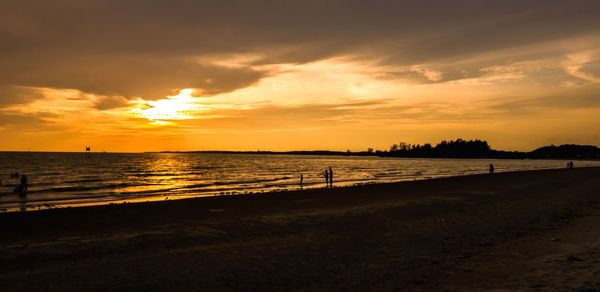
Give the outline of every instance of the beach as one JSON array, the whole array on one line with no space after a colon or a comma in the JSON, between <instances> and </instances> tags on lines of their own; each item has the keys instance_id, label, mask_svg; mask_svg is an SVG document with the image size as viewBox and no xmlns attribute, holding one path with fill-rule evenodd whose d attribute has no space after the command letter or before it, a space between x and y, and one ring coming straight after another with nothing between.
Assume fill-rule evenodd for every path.
<instances>
[{"instance_id":1,"label":"beach","mask_svg":"<svg viewBox=\"0 0 600 292\"><path fill-rule=\"evenodd\" d=\"M570 290L600 289L600 168L584 168L526 171L474 175L405 182L241 195L58 209L0 214L0 286L3 291L46 290L145 290L202 291L372 290L381 291L404 290L464 290L513 289Z\"/></svg>"}]
</instances>

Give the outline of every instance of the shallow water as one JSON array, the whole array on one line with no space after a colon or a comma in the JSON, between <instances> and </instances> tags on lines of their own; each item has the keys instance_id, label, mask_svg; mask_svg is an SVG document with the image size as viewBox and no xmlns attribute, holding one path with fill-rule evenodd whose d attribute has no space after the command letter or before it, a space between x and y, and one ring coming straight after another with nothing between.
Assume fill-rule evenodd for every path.
<instances>
[{"instance_id":1,"label":"shallow water","mask_svg":"<svg viewBox=\"0 0 600 292\"><path fill-rule=\"evenodd\" d=\"M274 155L230 154L162 153L118 154L94 153L88 156L82 153L5 153L0 153L0 210L5 211L85 205L205 196L237 194L282 190L299 189L299 175L304 174L304 188L316 188L325 186L323 175L325 168L331 166L334 171L334 186L340 186L371 183L400 181L482 173L487 173L489 163L493 163L497 172L534 169L565 168L566 160L504 160L482 159L411 159L364 157ZM22 199L12 192L20 180L9 176L16 171L29 177L29 189L27 198ZM575 161L575 167L600 166L600 161Z\"/></svg>"}]
</instances>

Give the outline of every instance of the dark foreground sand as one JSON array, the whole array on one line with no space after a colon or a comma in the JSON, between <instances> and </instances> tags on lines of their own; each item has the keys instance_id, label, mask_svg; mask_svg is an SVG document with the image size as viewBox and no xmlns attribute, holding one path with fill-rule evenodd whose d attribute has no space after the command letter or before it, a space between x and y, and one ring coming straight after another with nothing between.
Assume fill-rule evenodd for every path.
<instances>
[{"instance_id":1,"label":"dark foreground sand","mask_svg":"<svg viewBox=\"0 0 600 292\"><path fill-rule=\"evenodd\" d=\"M587 290L600 289L600 168L519 172L334 189L160 202L153 203L65 209L25 213L0 214L0 290L181 290L267 290L276 291L299 290L470 290L496 289Z\"/></svg>"}]
</instances>

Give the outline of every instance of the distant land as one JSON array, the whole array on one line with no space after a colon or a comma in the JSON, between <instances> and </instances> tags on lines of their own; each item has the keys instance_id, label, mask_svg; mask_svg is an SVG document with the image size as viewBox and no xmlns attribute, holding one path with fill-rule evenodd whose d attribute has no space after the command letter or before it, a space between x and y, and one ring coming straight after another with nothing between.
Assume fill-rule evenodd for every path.
<instances>
[{"instance_id":1,"label":"distant land","mask_svg":"<svg viewBox=\"0 0 600 292\"><path fill-rule=\"evenodd\" d=\"M592 145L584 145L566 144L558 146L552 145L541 147L529 152L496 150L491 148L487 141L479 140L464 140L459 138L455 140L444 140L438 143L434 146L431 144L412 144L403 142L391 145L388 150L376 150L369 148L365 151L334 151L324 150L302 151L263 151L259 150L255 151L163 151L159 153L201 153L224 154L259 154L282 155L325 155L348 156L367 156L390 157L421 158L483 158L506 159L587 159L596 160L600 159L600 148Z\"/></svg>"}]
</instances>

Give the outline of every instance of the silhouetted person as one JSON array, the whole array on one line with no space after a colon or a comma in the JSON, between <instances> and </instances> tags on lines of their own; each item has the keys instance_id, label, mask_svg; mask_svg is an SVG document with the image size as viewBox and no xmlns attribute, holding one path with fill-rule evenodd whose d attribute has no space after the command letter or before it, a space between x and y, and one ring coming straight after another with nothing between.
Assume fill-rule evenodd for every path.
<instances>
[{"instance_id":1,"label":"silhouetted person","mask_svg":"<svg viewBox=\"0 0 600 292\"><path fill-rule=\"evenodd\" d=\"M22 175L21 178L19 187L18 185L14 190L15 193L18 193L21 198L25 198L28 187L28 179L26 175Z\"/></svg>"},{"instance_id":2,"label":"silhouetted person","mask_svg":"<svg viewBox=\"0 0 600 292\"><path fill-rule=\"evenodd\" d=\"M569 164L569 168L572 169L574 168L574 164L573 161L570 161Z\"/></svg>"},{"instance_id":3,"label":"silhouetted person","mask_svg":"<svg viewBox=\"0 0 600 292\"><path fill-rule=\"evenodd\" d=\"M21 177L20 184L17 188L19 189L18 193L20 200L20 211L22 212L26 211L26 203L28 184L28 179L26 175L22 175Z\"/></svg>"},{"instance_id":4,"label":"silhouetted person","mask_svg":"<svg viewBox=\"0 0 600 292\"><path fill-rule=\"evenodd\" d=\"M329 182L331 188L333 185L333 171L331 167L329 167Z\"/></svg>"},{"instance_id":5,"label":"silhouetted person","mask_svg":"<svg viewBox=\"0 0 600 292\"><path fill-rule=\"evenodd\" d=\"M300 187L302 190L303 186L303 174L301 174L300 177Z\"/></svg>"},{"instance_id":6,"label":"silhouetted person","mask_svg":"<svg viewBox=\"0 0 600 292\"><path fill-rule=\"evenodd\" d=\"M329 185L329 174L327 168L324 173L325 178L326 182L326 187L330 186Z\"/></svg>"},{"instance_id":7,"label":"silhouetted person","mask_svg":"<svg viewBox=\"0 0 600 292\"><path fill-rule=\"evenodd\" d=\"M489 174L493 174L495 169L493 164L489 164Z\"/></svg>"}]
</instances>

